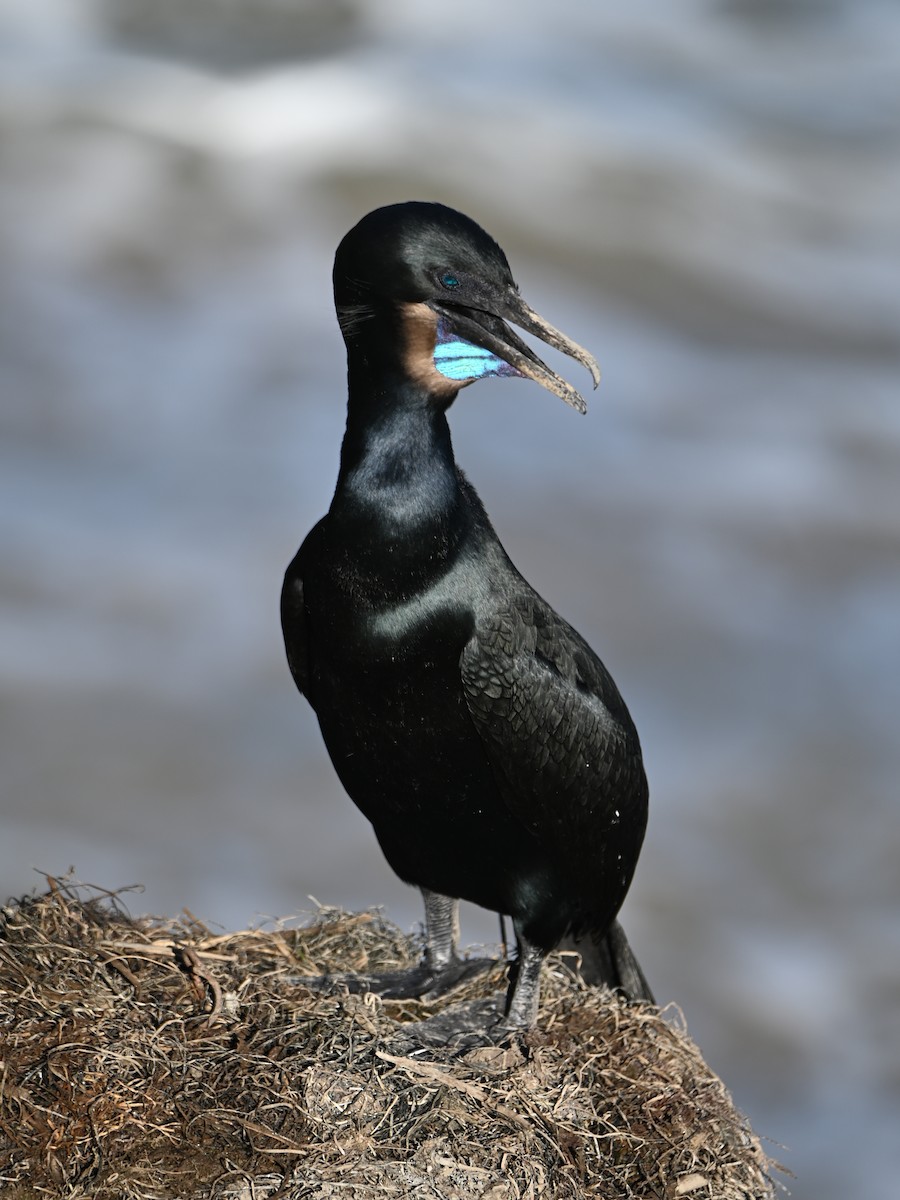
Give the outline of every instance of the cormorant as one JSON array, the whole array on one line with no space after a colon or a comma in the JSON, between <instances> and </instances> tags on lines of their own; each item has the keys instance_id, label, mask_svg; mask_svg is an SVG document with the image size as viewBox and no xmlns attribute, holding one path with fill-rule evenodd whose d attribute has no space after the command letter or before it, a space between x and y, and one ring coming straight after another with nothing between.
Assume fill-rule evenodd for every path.
<instances>
[{"instance_id":1,"label":"cormorant","mask_svg":"<svg viewBox=\"0 0 900 1200\"><path fill-rule=\"evenodd\" d=\"M519 952L505 1011L508 1027L527 1027L536 1022L541 961L563 941L582 951L585 975L618 988L632 999L653 999L616 917L632 878L646 826L647 788L637 733L611 676L583 638L537 594L508 558L474 489L455 463L446 413L461 389L487 375L528 376L583 413L587 406L574 388L543 363L507 321L576 359L599 381L596 359L537 315L521 298L502 248L471 219L441 204L409 201L369 212L341 241L334 264L334 298L348 357L348 414L336 490L329 511L311 531L287 570L282 595L282 623L290 672L316 712L331 760L348 794L372 823L384 854L399 878L422 889L426 913L426 958L409 991L420 994L460 975L456 943L458 898L512 917Z\"/></svg>"}]
</instances>

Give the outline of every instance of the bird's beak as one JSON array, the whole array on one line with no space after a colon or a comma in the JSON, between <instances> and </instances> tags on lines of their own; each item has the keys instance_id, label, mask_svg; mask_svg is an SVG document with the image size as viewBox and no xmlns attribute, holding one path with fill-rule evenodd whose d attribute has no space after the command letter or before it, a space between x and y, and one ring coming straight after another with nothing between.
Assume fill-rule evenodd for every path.
<instances>
[{"instance_id":1,"label":"bird's beak","mask_svg":"<svg viewBox=\"0 0 900 1200\"><path fill-rule=\"evenodd\" d=\"M547 366L506 322L510 322L549 345L582 363L590 372L596 389L600 380L600 370L596 359L582 347L555 328L531 309L513 287L504 292L488 295L483 298L484 307L471 307L440 301L432 301L431 306L444 321L448 323L454 334L487 350L507 364L516 373L531 379L558 396L582 414L587 411L586 402L575 388Z\"/></svg>"}]
</instances>

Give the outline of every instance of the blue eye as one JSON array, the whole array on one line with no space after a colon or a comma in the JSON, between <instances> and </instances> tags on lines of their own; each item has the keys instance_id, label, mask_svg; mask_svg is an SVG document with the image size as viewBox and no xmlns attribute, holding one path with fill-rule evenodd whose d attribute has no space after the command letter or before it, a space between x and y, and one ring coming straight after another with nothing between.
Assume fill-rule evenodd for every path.
<instances>
[{"instance_id":1,"label":"blue eye","mask_svg":"<svg viewBox=\"0 0 900 1200\"><path fill-rule=\"evenodd\" d=\"M460 280L450 272L440 275L440 282L442 286L448 289L454 289L460 286Z\"/></svg>"}]
</instances>

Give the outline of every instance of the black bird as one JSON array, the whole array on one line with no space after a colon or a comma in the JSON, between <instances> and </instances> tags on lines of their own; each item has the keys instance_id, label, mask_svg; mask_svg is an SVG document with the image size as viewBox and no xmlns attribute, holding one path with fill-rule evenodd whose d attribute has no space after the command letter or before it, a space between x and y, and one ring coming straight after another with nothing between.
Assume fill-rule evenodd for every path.
<instances>
[{"instance_id":1,"label":"black bird","mask_svg":"<svg viewBox=\"0 0 900 1200\"><path fill-rule=\"evenodd\" d=\"M647 788L637 733L611 676L582 637L541 598L511 563L472 487L455 463L446 414L460 389L487 375L527 375L583 413L586 403L507 326L507 320L585 365L599 382L595 358L535 314L521 297L502 249L471 219L438 203L408 202L371 211L343 238L334 261L334 296L348 357L348 414L336 491L328 513L311 531L285 574L281 617L288 659L295 682L315 710L332 762L346 790L372 824L387 860L401 879L422 889L426 912L426 948L418 992L457 978L457 902L460 897L513 918L519 956L505 1011L508 1027L529 1027L536 1020L540 966L547 953L565 941L582 951L585 975L619 988L632 999L653 999L616 918L633 876L647 821Z\"/></svg>"}]
</instances>

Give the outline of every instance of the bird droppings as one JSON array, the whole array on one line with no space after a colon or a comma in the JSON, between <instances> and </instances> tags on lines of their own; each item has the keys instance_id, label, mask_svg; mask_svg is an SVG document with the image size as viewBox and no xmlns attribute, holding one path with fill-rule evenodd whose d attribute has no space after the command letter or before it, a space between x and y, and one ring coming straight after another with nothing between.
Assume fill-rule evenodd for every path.
<instances>
[{"instance_id":1,"label":"bird droppings","mask_svg":"<svg viewBox=\"0 0 900 1200\"><path fill-rule=\"evenodd\" d=\"M539 1027L500 1046L411 1048L409 1023L503 987L502 967L432 1004L315 992L294 983L297 974L398 969L415 964L422 948L374 912L350 914L323 907L304 924L217 935L187 912L174 919L130 918L117 895L51 879L48 893L9 904L0 917L0 1187L5 1200L200 1197L370 1200L413 1195L424 1200L616 1197L665 1200L682 1196L745 1200L772 1196L771 1161L675 1016L648 1005L626 1005L607 990L585 987L556 955L547 960Z\"/></svg>"}]
</instances>

